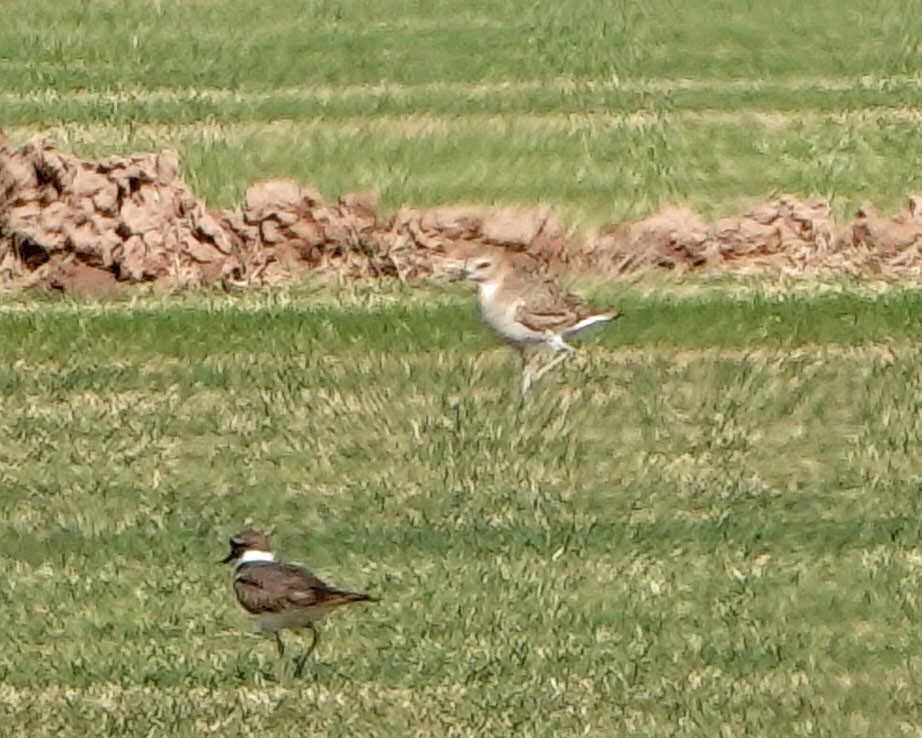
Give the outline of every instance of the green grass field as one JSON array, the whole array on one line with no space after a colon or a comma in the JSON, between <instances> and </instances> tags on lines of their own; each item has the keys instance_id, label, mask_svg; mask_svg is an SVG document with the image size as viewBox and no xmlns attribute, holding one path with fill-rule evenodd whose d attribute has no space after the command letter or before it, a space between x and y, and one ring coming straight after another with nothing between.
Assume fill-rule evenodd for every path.
<instances>
[{"instance_id":1,"label":"green grass field","mask_svg":"<svg viewBox=\"0 0 922 738\"><path fill-rule=\"evenodd\" d=\"M248 185L261 178L290 175L332 197L351 189L376 189L386 209L470 201L521 204L549 202L577 229L649 214L665 205L688 203L710 216L731 214L781 191L828 198L841 218L866 200L892 212L920 185L922 154L917 143L922 92L922 17L908 0L781 0L767 4L739 0L608 0L531 1L289 0L261 4L242 0L73 0L6 0L0 36L0 123L17 143L47 131L64 147L92 157L172 146L180 150L186 180L215 207L236 205Z\"/></svg>"},{"instance_id":2,"label":"green grass field","mask_svg":"<svg viewBox=\"0 0 922 738\"><path fill-rule=\"evenodd\" d=\"M99 302L4 294L0 299L0 598L5 618L0 659L0 736L613 736L922 736L922 603L922 376L922 290L911 284L649 280L633 285L580 284L597 304L625 313L522 404L514 355L496 344L478 322L472 293L460 285L301 285L270 294L141 296ZM891 211L920 186L921 15L913 2L695 0L511 2L155 0L5 0L0 28L0 124L16 145L41 132L84 157L177 147L188 183L213 206L232 206L256 179L289 175L332 196L349 189L376 188L385 208L473 202L554 205L576 229L685 203L710 216L729 214L781 191L829 198L840 218L866 200ZM269 528L281 555L307 564L334 584L378 594L383 602L332 614L305 676L296 680L236 606L222 558L229 535L247 524Z\"/></svg>"},{"instance_id":3,"label":"green grass field","mask_svg":"<svg viewBox=\"0 0 922 738\"><path fill-rule=\"evenodd\" d=\"M468 291L358 287L344 292L301 290L270 295L149 298L110 304L8 299L0 312L0 493L6 647L0 651L0 718L6 736L142 735L533 735L913 735L920 729L922 539L920 441L922 291L787 291L700 284L682 294L647 287L595 293L597 303L621 307L625 318L587 343L580 356L547 379L527 405L519 401L516 359L481 328ZM218 564L230 532L249 524L271 527L280 553L310 565L334 583L378 593L382 603L336 613L325 622L321 644L301 680L279 668L273 643L256 632L232 599L230 572Z\"/></svg>"}]
</instances>

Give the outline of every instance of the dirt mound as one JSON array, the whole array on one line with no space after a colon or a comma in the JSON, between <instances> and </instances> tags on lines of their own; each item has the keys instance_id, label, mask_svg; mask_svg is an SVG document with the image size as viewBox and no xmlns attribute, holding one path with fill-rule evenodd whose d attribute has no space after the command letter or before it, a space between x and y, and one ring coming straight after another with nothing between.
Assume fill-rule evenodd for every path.
<instances>
[{"instance_id":1,"label":"dirt mound","mask_svg":"<svg viewBox=\"0 0 922 738\"><path fill-rule=\"evenodd\" d=\"M627 222L611 230L603 230L595 239L590 239L582 265L586 268L599 267L619 273L631 273L656 267L684 270L706 266L713 263L715 257L713 246L708 239L708 226L701 216L687 208L670 208L647 219Z\"/></svg>"},{"instance_id":2,"label":"dirt mound","mask_svg":"<svg viewBox=\"0 0 922 738\"><path fill-rule=\"evenodd\" d=\"M135 282L165 280L175 283L194 282L213 274L237 246L223 223L209 213L176 177L178 158L171 152L108 159L98 162L84 162L58 151L44 139L37 139L17 152L10 152L4 142L0 140L0 269L5 277L51 286L67 276L64 267L73 261L109 274L109 281L124 280Z\"/></svg>"},{"instance_id":3,"label":"dirt mound","mask_svg":"<svg viewBox=\"0 0 922 738\"><path fill-rule=\"evenodd\" d=\"M484 208L473 206L445 206L422 211L403 209L383 217L374 194L346 193L334 203L288 179L253 184L235 211L211 212L179 179L176 153L144 154L87 162L60 151L40 138L13 152L0 134L0 284L91 291L115 290L120 282L152 282L169 286L196 286L219 282L231 290L286 279L306 270L330 271L347 276L389 276L407 279L434 272L486 245L518 252L521 264L551 271L588 270L619 276L653 269L791 273L825 271L919 275L922 268L922 198L911 197L907 211L889 220L864 207L848 225L835 226L827 204L783 196L741 215L709 223L688 208L671 208L643 220L629 221L585 239L573 238L550 208Z\"/></svg>"},{"instance_id":4,"label":"dirt mound","mask_svg":"<svg viewBox=\"0 0 922 738\"><path fill-rule=\"evenodd\" d=\"M922 198L911 197L905 212L893 218L881 218L867 205L846 225L838 226L833 222L828 205L823 202L805 202L789 195L784 195L740 215L721 219L709 225L696 213L686 208L671 208L649 218L626 223L589 240L583 265L610 269L619 274L657 268L745 273L769 273L799 275L807 273L836 272L855 275L864 274L918 275L922 269Z\"/></svg>"},{"instance_id":5,"label":"dirt mound","mask_svg":"<svg viewBox=\"0 0 922 738\"><path fill-rule=\"evenodd\" d=\"M240 208L232 212L210 212L177 177L178 161L176 153L142 154L90 163L59 151L42 138L12 152L0 136L0 281L8 284L69 289L110 287L120 282L154 282L168 286L194 286L221 281L229 290L287 278L305 270L330 270L350 276L394 276L407 279L438 270L446 257L453 259L475 246L486 244L523 251L536 262L565 262L572 246L559 221L549 210L484 209L475 207L444 207L423 211L404 210L382 219L375 195L351 192L330 205L317 193L287 179L257 183L248 190ZM87 268L100 272L93 280Z\"/></svg>"}]
</instances>

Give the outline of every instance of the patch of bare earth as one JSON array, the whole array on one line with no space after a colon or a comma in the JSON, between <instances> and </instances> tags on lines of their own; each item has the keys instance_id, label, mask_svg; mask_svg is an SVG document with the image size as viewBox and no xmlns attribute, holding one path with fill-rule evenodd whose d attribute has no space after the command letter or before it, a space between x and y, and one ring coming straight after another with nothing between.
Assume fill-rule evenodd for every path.
<instances>
[{"instance_id":1,"label":"patch of bare earth","mask_svg":"<svg viewBox=\"0 0 922 738\"><path fill-rule=\"evenodd\" d=\"M96 162L82 161L39 138L14 151L0 134L0 285L91 292L116 291L121 284L149 282L170 287L220 284L231 290L286 280L310 270L349 276L412 278L445 270L474 251L488 246L517 252L523 265L550 271L585 271L617 277L652 270L793 274L823 273L917 275L922 271L922 197L912 197L905 212L888 219L864 207L847 225L834 224L827 204L782 196L740 215L709 223L688 208L669 208L646 219L626 222L583 239L572 236L550 208L491 208L457 205L382 214L374 194L348 193L332 203L290 179L255 183L234 211L211 212L178 178L178 157L172 152L113 157Z\"/></svg>"}]
</instances>

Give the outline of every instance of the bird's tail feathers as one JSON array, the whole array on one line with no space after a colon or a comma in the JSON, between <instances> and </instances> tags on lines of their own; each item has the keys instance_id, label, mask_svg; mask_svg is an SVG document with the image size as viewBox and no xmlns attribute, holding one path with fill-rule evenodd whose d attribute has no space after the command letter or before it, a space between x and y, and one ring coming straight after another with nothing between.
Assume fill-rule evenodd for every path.
<instances>
[{"instance_id":1,"label":"bird's tail feathers","mask_svg":"<svg viewBox=\"0 0 922 738\"><path fill-rule=\"evenodd\" d=\"M361 602L378 602L379 598L370 595L365 593L338 591L328 593L324 605L335 606Z\"/></svg>"},{"instance_id":2,"label":"bird's tail feathers","mask_svg":"<svg viewBox=\"0 0 922 738\"><path fill-rule=\"evenodd\" d=\"M620 313L616 311L612 312L595 314L587 317L561 332L564 337L570 337L578 334L593 326L608 322L619 317Z\"/></svg>"}]
</instances>

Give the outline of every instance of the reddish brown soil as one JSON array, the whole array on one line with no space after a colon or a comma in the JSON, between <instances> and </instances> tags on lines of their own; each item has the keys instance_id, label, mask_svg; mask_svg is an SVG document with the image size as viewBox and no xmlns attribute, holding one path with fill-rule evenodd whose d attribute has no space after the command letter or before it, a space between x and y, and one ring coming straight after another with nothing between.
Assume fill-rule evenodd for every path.
<instances>
[{"instance_id":1,"label":"reddish brown soil","mask_svg":"<svg viewBox=\"0 0 922 738\"><path fill-rule=\"evenodd\" d=\"M653 270L791 274L822 273L917 275L922 271L922 197L912 197L905 212L887 219L865 207L845 225L834 224L827 204L783 196L743 214L709 223L688 208L670 208L649 218L626 222L586 238L573 237L549 208L487 208L463 205L381 214L374 194L348 193L333 203L287 179L255 183L235 211L212 212L177 178L178 160L174 152L115 157L96 162L81 161L39 138L13 152L0 133L0 283L10 286L97 292L116 291L120 283L152 282L170 287L221 284L232 290L289 279L307 270L331 271L349 276L414 277L441 271L476 248L491 246L520 252L522 263L555 272L567 269L617 276Z\"/></svg>"}]
</instances>

